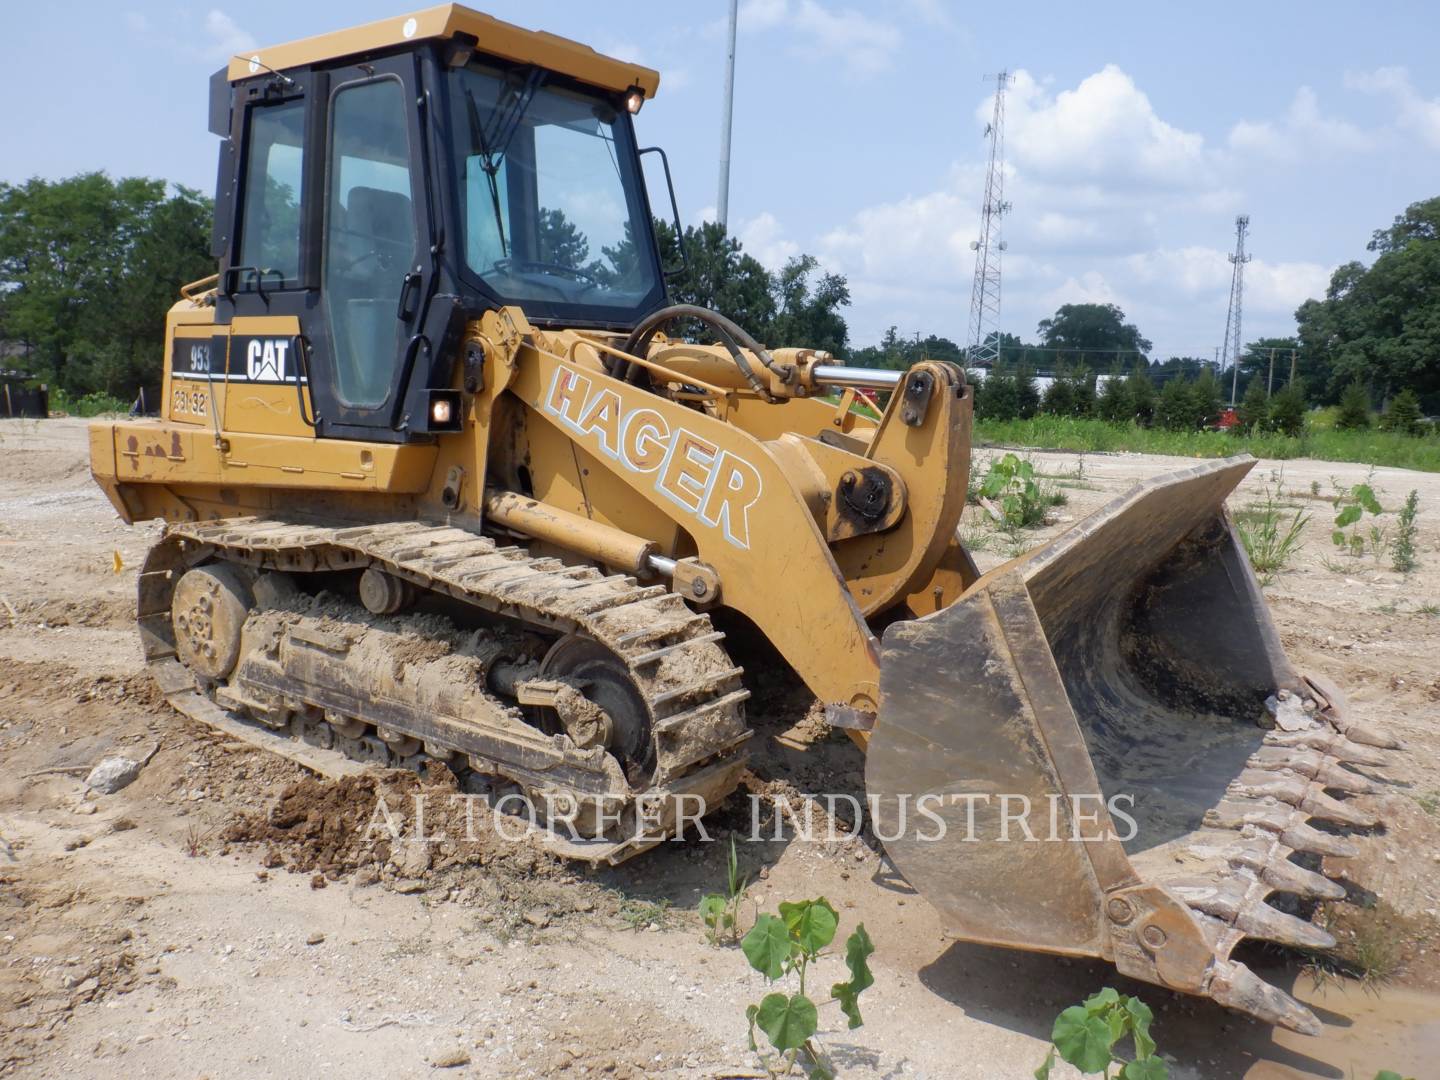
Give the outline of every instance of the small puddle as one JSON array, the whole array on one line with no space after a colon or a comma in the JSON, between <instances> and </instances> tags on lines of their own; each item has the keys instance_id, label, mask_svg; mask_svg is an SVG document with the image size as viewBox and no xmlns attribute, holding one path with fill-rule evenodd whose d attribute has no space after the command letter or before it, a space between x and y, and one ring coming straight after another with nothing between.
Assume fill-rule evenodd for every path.
<instances>
[{"instance_id":1,"label":"small puddle","mask_svg":"<svg viewBox=\"0 0 1440 1080\"><path fill-rule=\"evenodd\" d=\"M1313 1010L1326 1026L1321 1035L1313 1038L1277 1029L1270 1047L1258 1048L1257 1063L1242 1074L1245 1080L1371 1080L1382 1068L1422 1080L1440 1076L1440 994L1401 988L1386 988L1377 994L1363 990L1354 982L1331 983L1318 990L1301 978L1291 992Z\"/></svg>"}]
</instances>

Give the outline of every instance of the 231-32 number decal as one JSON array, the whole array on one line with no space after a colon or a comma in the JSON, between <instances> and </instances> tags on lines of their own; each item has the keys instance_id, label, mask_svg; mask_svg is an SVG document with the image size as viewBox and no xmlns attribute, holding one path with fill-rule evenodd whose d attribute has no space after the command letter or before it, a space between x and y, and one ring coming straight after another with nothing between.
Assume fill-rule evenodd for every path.
<instances>
[{"instance_id":1,"label":"231-32 number decal","mask_svg":"<svg viewBox=\"0 0 1440 1080\"><path fill-rule=\"evenodd\" d=\"M208 393L203 390L194 390L178 387L173 390L172 403L172 416L189 415L203 417L207 415L208 405Z\"/></svg>"}]
</instances>

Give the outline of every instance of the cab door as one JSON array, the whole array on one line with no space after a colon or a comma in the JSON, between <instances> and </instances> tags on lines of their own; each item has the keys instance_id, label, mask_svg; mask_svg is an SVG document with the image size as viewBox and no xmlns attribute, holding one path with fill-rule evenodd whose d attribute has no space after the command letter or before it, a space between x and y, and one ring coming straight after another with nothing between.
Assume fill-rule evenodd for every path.
<instances>
[{"instance_id":1,"label":"cab door","mask_svg":"<svg viewBox=\"0 0 1440 1080\"><path fill-rule=\"evenodd\" d=\"M420 122L418 60L413 53L329 71L323 190L323 235L320 254L320 306L323 342L313 341L316 410L324 417L326 433L398 442L408 436L404 397L411 370L430 361L428 341L422 332L427 306L434 289L431 229Z\"/></svg>"}]
</instances>

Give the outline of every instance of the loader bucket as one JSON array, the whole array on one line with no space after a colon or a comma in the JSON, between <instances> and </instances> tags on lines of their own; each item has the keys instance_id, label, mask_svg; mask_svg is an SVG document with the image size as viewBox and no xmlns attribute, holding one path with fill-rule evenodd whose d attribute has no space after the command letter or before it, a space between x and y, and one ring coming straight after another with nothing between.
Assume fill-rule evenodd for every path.
<instances>
[{"instance_id":1,"label":"loader bucket","mask_svg":"<svg viewBox=\"0 0 1440 1080\"><path fill-rule=\"evenodd\" d=\"M1334 945L1327 932L1266 902L1275 893L1339 899L1345 890L1316 870L1320 856L1354 854L1352 843L1309 819L1347 827L1371 827L1375 821L1348 796L1373 790L1369 779L1348 767L1382 765L1391 740L1351 718L1333 685L1298 673L1286 659L1249 562L1222 504L1255 463L1239 456L1148 480L1051 542L985 575L950 606L926 617L891 624L881 640L881 705L867 753L866 780L878 832L897 868L939 911L949 934L970 941L1111 960L1124 974L1222 1003L1292 1030L1317 1034L1320 1022L1307 1009L1229 957L1244 936L1311 948Z\"/></svg>"}]
</instances>

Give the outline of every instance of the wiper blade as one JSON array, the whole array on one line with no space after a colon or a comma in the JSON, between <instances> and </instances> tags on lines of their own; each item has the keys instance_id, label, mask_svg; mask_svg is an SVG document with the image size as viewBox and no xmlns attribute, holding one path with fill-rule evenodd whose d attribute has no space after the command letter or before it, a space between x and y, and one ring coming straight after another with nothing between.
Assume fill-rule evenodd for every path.
<instances>
[{"instance_id":1,"label":"wiper blade","mask_svg":"<svg viewBox=\"0 0 1440 1080\"><path fill-rule=\"evenodd\" d=\"M499 162L490 151L479 116L478 107L470 88L466 86L464 90L467 101L467 114L472 142L476 144L481 153L482 161L482 169L487 179L502 256L508 256L508 245L506 240L501 203L496 176Z\"/></svg>"}]
</instances>

